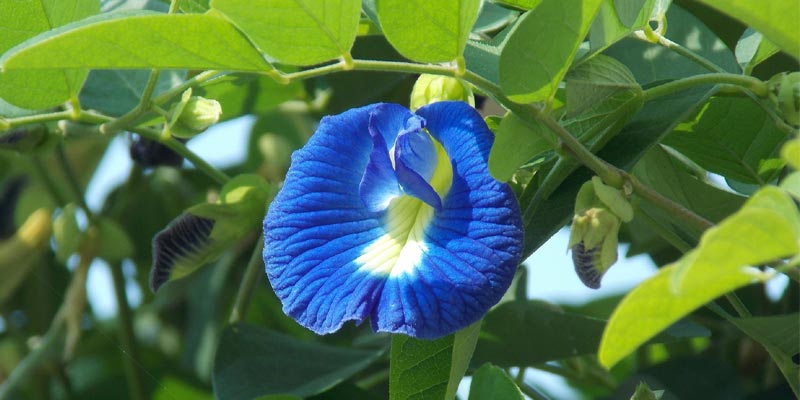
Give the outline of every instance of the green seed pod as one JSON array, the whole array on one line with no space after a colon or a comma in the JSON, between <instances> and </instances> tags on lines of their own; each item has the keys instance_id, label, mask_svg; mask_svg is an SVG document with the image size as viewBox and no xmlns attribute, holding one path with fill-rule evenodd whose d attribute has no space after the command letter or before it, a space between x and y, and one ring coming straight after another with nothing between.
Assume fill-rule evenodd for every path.
<instances>
[{"instance_id":1,"label":"green seed pod","mask_svg":"<svg viewBox=\"0 0 800 400\"><path fill-rule=\"evenodd\" d=\"M410 104L411 111L413 111L425 105L440 101L454 100L458 100L466 102L474 107L474 96L470 87L458 79L444 76L426 74L422 74L417 80L412 90Z\"/></svg>"},{"instance_id":2,"label":"green seed pod","mask_svg":"<svg viewBox=\"0 0 800 400\"><path fill-rule=\"evenodd\" d=\"M222 111L220 103L216 100L208 99L198 96L191 96L191 88L183 93L182 100L174 105L170 111L170 121L168 125L169 130L172 135L181 138L188 139L204 131L212 125L218 122Z\"/></svg>"}]
</instances>

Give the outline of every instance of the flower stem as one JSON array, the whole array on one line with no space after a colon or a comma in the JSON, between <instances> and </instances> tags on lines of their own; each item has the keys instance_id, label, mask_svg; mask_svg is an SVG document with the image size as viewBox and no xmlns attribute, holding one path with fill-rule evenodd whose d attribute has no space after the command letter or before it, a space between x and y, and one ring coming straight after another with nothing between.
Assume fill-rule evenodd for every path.
<instances>
[{"instance_id":1,"label":"flower stem","mask_svg":"<svg viewBox=\"0 0 800 400\"><path fill-rule=\"evenodd\" d=\"M73 112L69 110L61 111L49 113L39 114L14 118L10 118L5 120L8 125L8 129L10 129L19 126L41 122L45 122L56 121L65 119L69 119L73 116Z\"/></svg>"},{"instance_id":2,"label":"flower stem","mask_svg":"<svg viewBox=\"0 0 800 400\"><path fill-rule=\"evenodd\" d=\"M256 242L250 259L247 266L239 288L235 302L228 322L232 324L242 321L246 313L255 287L263 273L262 265L262 253L264 241L263 235L260 235Z\"/></svg>"},{"instance_id":3,"label":"flower stem","mask_svg":"<svg viewBox=\"0 0 800 400\"><path fill-rule=\"evenodd\" d=\"M768 94L767 84L759 79L750 76L725 73L713 73L709 74L697 75L677 80L660 85L644 91L643 101L648 101L696 86L714 84L730 84L740 86L751 91L756 95L760 97L766 97Z\"/></svg>"},{"instance_id":4,"label":"flower stem","mask_svg":"<svg viewBox=\"0 0 800 400\"><path fill-rule=\"evenodd\" d=\"M72 191L78 205L85 212L87 217L91 220L93 215L86 202L83 191L73 168L67 157L63 144L59 144L56 150L56 153L58 161L61 166L63 172L66 176L67 183Z\"/></svg>"},{"instance_id":5,"label":"flower stem","mask_svg":"<svg viewBox=\"0 0 800 400\"><path fill-rule=\"evenodd\" d=\"M211 165L202 158L187 147L182 143L173 138L162 138L161 134L153 129L143 128L130 129L132 131L148 139L160 142L174 151L192 163L197 169L201 171L220 185L224 184L231 179L223 172Z\"/></svg>"}]
</instances>

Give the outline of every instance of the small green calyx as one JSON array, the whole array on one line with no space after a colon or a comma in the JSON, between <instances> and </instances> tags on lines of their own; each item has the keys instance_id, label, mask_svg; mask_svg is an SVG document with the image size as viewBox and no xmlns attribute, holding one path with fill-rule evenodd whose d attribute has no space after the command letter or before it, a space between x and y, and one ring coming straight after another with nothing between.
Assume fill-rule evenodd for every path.
<instances>
[{"instance_id":1,"label":"small green calyx","mask_svg":"<svg viewBox=\"0 0 800 400\"><path fill-rule=\"evenodd\" d=\"M204 131L209 127L219 121L222 110L220 103L216 100L204 98L200 96L191 96L191 88L183 93L181 101L175 104L170 110L170 120L168 124L169 131L174 136L186 139L190 138Z\"/></svg>"},{"instance_id":2,"label":"small green calyx","mask_svg":"<svg viewBox=\"0 0 800 400\"><path fill-rule=\"evenodd\" d=\"M768 97L777 108L786 123L795 128L800 128L800 72L795 72L789 73L783 72L773 76L767 83L768 87Z\"/></svg>"},{"instance_id":3,"label":"small green calyx","mask_svg":"<svg viewBox=\"0 0 800 400\"><path fill-rule=\"evenodd\" d=\"M410 104L411 111L413 111L425 105L440 101L464 101L474 107L474 96L470 87L459 79L443 76L427 74L422 74L417 80L412 90Z\"/></svg>"},{"instance_id":4,"label":"small green calyx","mask_svg":"<svg viewBox=\"0 0 800 400\"><path fill-rule=\"evenodd\" d=\"M633 211L626 197L619 190L606 185L598 177L594 177L591 181L587 181L581 188L576 198L575 212L571 226L571 232L569 247L572 252L573 263L578 276L586 286L595 289L600 287L600 281L605 273L617 260L618 233L622 221L627 222L633 218Z\"/></svg>"}]
</instances>

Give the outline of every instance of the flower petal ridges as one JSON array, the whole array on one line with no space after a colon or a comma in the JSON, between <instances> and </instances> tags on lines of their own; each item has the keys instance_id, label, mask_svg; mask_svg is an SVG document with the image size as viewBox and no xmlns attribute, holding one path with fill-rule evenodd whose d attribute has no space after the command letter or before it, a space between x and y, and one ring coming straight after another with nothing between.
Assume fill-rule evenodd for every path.
<instances>
[{"instance_id":1,"label":"flower petal ridges","mask_svg":"<svg viewBox=\"0 0 800 400\"><path fill-rule=\"evenodd\" d=\"M346 320L360 323L369 318L375 331L401 333L420 338L436 338L459 330L478 320L501 298L510 284L520 259L522 237L519 208L509 187L491 178L486 165L493 136L475 110L463 102L439 102L421 108L415 114L396 104L375 104L324 119L305 147L295 153L284 186L270 206L265 222L265 265L271 285L282 302L284 312L304 326L320 334L337 331Z\"/></svg>"}]
</instances>

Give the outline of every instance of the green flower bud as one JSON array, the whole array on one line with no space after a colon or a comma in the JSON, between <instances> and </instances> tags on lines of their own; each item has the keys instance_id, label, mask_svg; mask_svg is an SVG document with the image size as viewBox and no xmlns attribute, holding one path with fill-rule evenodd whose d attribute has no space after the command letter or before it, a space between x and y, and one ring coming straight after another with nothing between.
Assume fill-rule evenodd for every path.
<instances>
[{"instance_id":1,"label":"green flower bud","mask_svg":"<svg viewBox=\"0 0 800 400\"><path fill-rule=\"evenodd\" d=\"M209 127L219 121L222 110L218 101L197 96L191 96L191 91L188 90L183 94L181 102L175 104L170 111L171 119L169 129L171 134L177 137L188 139L204 131Z\"/></svg>"},{"instance_id":2,"label":"green flower bud","mask_svg":"<svg viewBox=\"0 0 800 400\"><path fill-rule=\"evenodd\" d=\"M411 93L410 108L413 111L425 105L440 101L454 100L458 100L466 102L474 107L475 103L472 91L469 86L458 79L444 76L426 74L422 74L417 80Z\"/></svg>"}]
</instances>

